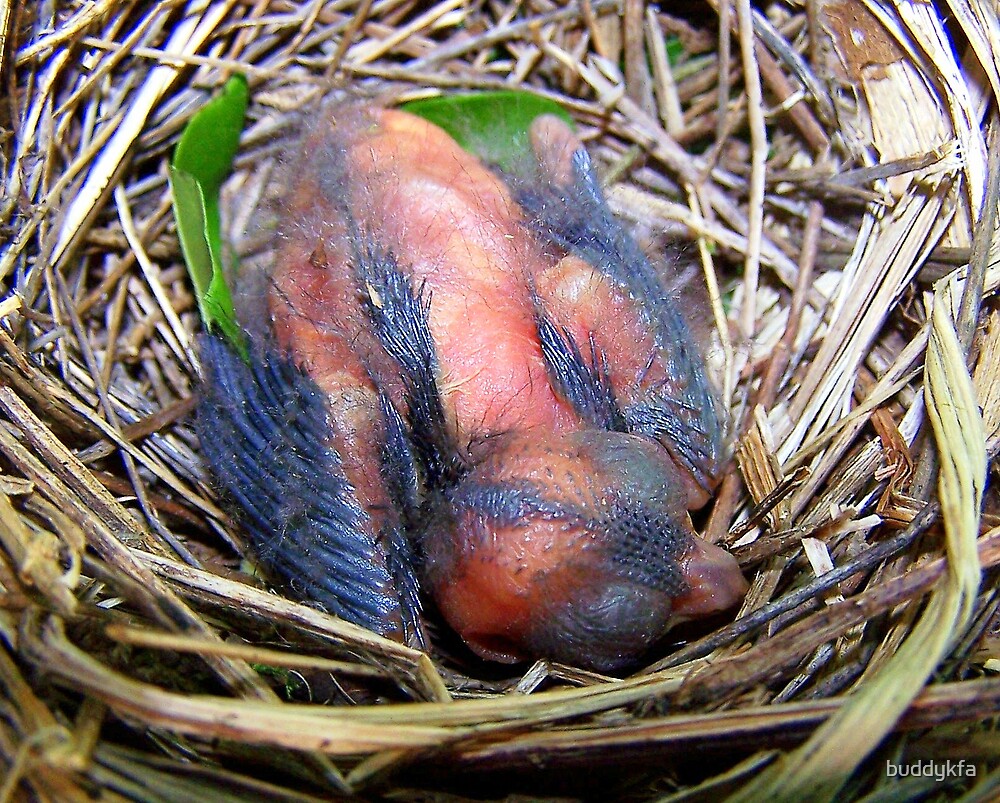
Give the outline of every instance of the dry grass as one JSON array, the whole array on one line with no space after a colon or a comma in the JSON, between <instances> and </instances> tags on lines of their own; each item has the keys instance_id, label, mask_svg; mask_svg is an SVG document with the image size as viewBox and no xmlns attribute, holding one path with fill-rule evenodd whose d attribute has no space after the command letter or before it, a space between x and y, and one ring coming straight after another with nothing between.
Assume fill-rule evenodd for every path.
<instances>
[{"instance_id":1,"label":"dry grass","mask_svg":"<svg viewBox=\"0 0 1000 803\"><path fill-rule=\"evenodd\" d=\"M985 488L1000 432L1000 319L995 309L998 152L989 124L1000 88L1000 26L992 4L963 0L914 5L848 0L751 8L747 2L666 4L666 14L633 0L420 3L415 0L66 0L30 4L0 0L2 165L0 287L0 799L74 800L98 792L107 800L310 799L362 791L404 801L523 794L670 800L943 797L986 801L1000 788L1000 623L996 585L1000 533L996 493ZM733 546L753 586L736 620L689 633L642 671L621 681L539 663L517 678L412 650L270 593L239 570L236 533L205 484L189 422L199 324L170 216L165 162L186 120L235 69L253 85L251 123L228 193L234 242L266 189L276 143L291 114L332 90L411 96L458 89L528 86L559 100L574 115L604 170L614 208L645 232L688 237L712 293L719 383L734 420L735 461L707 519L707 536ZM910 778L890 788L885 762L971 761L976 778ZM668 59L665 35L683 45L681 58Z\"/></svg>"}]
</instances>

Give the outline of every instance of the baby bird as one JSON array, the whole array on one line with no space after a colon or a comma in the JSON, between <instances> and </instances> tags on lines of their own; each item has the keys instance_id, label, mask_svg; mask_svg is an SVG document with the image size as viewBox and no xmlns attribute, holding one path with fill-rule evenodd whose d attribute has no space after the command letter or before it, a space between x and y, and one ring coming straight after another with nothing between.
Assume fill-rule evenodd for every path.
<instances>
[{"instance_id":1,"label":"baby bird","mask_svg":"<svg viewBox=\"0 0 1000 803\"><path fill-rule=\"evenodd\" d=\"M719 416L701 355L661 275L609 210L586 151L566 124L554 116L539 117L531 127L531 166L512 176L489 169L435 125L401 111L347 103L325 109L329 116L304 135L281 213L273 262L261 281L243 281L250 360L213 335L202 340L203 379L197 423L208 465L239 515L260 561L295 594L376 632L413 644L425 643L420 594L427 594L472 651L485 658L509 663L539 657L613 672L633 663L677 622L730 608L748 589L733 556L696 536L687 511L703 506L717 483L723 457Z\"/></svg>"}]
</instances>

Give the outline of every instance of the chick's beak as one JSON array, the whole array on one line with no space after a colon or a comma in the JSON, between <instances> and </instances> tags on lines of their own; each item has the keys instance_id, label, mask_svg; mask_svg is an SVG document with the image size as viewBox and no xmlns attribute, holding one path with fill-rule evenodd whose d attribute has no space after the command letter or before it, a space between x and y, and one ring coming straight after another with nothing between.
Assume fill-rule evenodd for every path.
<instances>
[{"instance_id":1,"label":"chick's beak","mask_svg":"<svg viewBox=\"0 0 1000 803\"><path fill-rule=\"evenodd\" d=\"M749 588L736 560L730 553L700 538L691 538L691 546L681 561L682 575L690 589L673 599L673 608L676 621L698 618L728 609L742 601Z\"/></svg>"}]
</instances>

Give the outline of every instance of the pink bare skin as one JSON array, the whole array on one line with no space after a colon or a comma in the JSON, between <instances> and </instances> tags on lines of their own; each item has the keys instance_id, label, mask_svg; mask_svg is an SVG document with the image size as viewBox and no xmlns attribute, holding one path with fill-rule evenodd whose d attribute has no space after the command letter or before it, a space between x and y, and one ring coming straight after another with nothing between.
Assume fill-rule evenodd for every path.
<instances>
[{"instance_id":1,"label":"pink bare skin","mask_svg":"<svg viewBox=\"0 0 1000 803\"><path fill-rule=\"evenodd\" d=\"M365 309L384 303L373 287L360 281L355 270L357 238L373 237L393 254L412 287L422 289L429 301L428 323L436 356L435 384L455 462L463 468L448 487L425 488L425 513L418 538L423 557L422 583L447 621L474 651L485 658L508 662L545 657L610 671L634 661L677 622L731 608L748 589L733 556L696 536L687 511L703 506L718 480L718 465L693 475L669 438L600 429L587 420L553 379L539 340L538 308L577 344L594 343L607 362L607 384L624 407L642 402L651 390L684 386L633 294L576 254L542 241L531 231L510 187L434 125L401 111L345 106L309 134L285 213L268 302L277 343L301 364L328 398L334 445L360 501L377 525L393 505L379 466L387 427L379 403L380 388L404 416L411 402L404 372L380 344ZM570 156L580 145L562 122L542 117L532 131L541 180L565 182L571 178ZM660 537L671 569L656 570L650 555Z\"/></svg>"}]
</instances>

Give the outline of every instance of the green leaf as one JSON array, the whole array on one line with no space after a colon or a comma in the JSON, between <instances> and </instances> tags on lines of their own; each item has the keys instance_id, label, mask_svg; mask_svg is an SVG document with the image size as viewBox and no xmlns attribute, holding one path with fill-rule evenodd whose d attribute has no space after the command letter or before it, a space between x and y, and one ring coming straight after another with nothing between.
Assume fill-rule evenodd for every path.
<instances>
[{"instance_id":1,"label":"green leaf","mask_svg":"<svg viewBox=\"0 0 1000 803\"><path fill-rule=\"evenodd\" d=\"M187 125L176 148L169 172L174 212L180 243L195 290L201 316L207 328L218 330L245 355L246 347L244 336L236 320L234 305L225 277L218 196L222 183L229 174L238 148L249 96L246 79L239 74L229 80L221 93L196 114Z\"/></svg>"},{"instance_id":2,"label":"green leaf","mask_svg":"<svg viewBox=\"0 0 1000 803\"><path fill-rule=\"evenodd\" d=\"M676 66L685 54L685 46L681 39L675 35L665 37L665 43L668 60L671 66Z\"/></svg>"},{"instance_id":3,"label":"green leaf","mask_svg":"<svg viewBox=\"0 0 1000 803\"><path fill-rule=\"evenodd\" d=\"M409 102L400 108L440 126L466 150L476 155L488 164L495 165L506 171L516 172L520 162L529 154L528 131L533 120L544 114L555 114L572 126L572 119L555 101L528 92L509 90L442 96Z\"/></svg>"}]
</instances>

